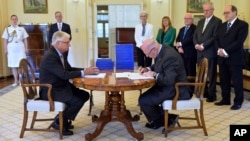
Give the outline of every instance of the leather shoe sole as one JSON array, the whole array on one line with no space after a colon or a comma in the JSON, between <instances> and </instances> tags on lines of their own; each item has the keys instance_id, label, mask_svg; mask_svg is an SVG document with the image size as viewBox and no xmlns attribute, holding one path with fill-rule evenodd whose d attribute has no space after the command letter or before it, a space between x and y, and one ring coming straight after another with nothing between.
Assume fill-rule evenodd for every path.
<instances>
[{"instance_id":1,"label":"leather shoe sole","mask_svg":"<svg viewBox=\"0 0 250 141\"><path fill-rule=\"evenodd\" d=\"M231 110L239 110L241 107L241 105L233 105L231 108Z\"/></svg>"},{"instance_id":2,"label":"leather shoe sole","mask_svg":"<svg viewBox=\"0 0 250 141\"><path fill-rule=\"evenodd\" d=\"M221 102L216 102L215 105L219 106L226 105L230 105L230 102L229 102L219 101Z\"/></svg>"}]
</instances>

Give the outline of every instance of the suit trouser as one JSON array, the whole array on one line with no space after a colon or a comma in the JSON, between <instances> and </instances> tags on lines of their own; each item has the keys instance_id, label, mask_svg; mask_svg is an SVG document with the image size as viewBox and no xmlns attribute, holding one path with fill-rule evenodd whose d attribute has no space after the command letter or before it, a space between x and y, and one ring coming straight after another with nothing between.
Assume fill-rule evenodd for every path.
<instances>
[{"instance_id":1,"label":"suit trouser","mask_svg":"<svg viewBox=\"0 0 250 141\"><path fill-rule=\"evenodd\" d=\"M205 92L206 94L207 92L207 97L210 98L216 98L216 86L217 70L217 58L207 58L208 60L208 75L209 83L206 83Z\"/></svg>"},{"instance_id":2,"label":"suit trouser","mask_svg":"<svg viewBox=\"0 0 250 141\"><path fill-rule=\"evenodd\" d=\"M137 51L137 58L138 66L147 67L152 65L152 58L146 57L142 50L138 47L136 47Z\"/></svg>"},{"instance_id":3,"label":"suit trouser","mask_svg":"<svg viewBox=\"0 0 250 141\"><path fill-rule=\"evenodd\" d=\"M234 103L234 104L241 105L243 102L244 97L243 94L243 74L242 69L243 71L243 66L241 65L233 65L223 64L219 64L219 65L220 85L222 90L222 95L223 101L230 103L231 99L231 94L230 96L231 88L231 81L233 84L235 94Z\"/></svg>"},{"instance_id":4,"label":"suit trouser","mask_svg":"<svg viewBox=\"0 0 250 141\"><path fill-rule=\"evenodd\" d=\"M162 91L154 85L153 87L149 89L141 95L140 94L139 100L139 104L141 109L145 115L147 119L149 122L157 120L164 117L164 112L162 107L161 106L161 105L164 100L173 98L174 92L174 89L172 93L173 95L169 95L165 93L159 91ZM170 89L169 91L171 91Z\"/></svg>"},{"instance_id":5,"label":"suit trouser","mask_svg":"<svg viewBox=\"0 0 250 141\"><path fill-rule=\"evenodd\" d=\"M79 90L81 89L75 87L75 86L71 84L71 87L73 94L72 98L66 102L65 102L67 106L64 112L63 111L64 118L72 120L74 120L78 113L81 109L84 104L89 98L89 93L83 90Z\"/></svg>"}]
</instances>

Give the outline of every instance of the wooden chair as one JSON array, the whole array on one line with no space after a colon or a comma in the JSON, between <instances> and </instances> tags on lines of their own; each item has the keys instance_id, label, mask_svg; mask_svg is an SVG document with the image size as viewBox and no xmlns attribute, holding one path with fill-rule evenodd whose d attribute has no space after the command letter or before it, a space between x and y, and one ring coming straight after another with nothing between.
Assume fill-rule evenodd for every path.
<instances>
[{"instance_id":1,"label":"wooden chair","mask_svg":"<svg viewBox=\"0 0 250 141\"><path fill-rule=\"evenodd\" d=\"M35 80L37 80L34 74L34 72L32 68L26 59L22 59L20 62L19 67L19 77L21 82L21 86L23 91L24 97L24 107L23 122L20 135L20 138L23 138L25 130L26 131L41 131L58 132L59 134L60 139L63 139L63 134L62 136L63 128L63 112L66 107L65 103L53 101L51 94L52 85L50 84L40 84ZM39 112L50 112L58 112L59 114L59 123L60 129L58 130L51 128L52 122L48 127L44 128L38 127L40 128L35 128L35 122L40 121L52 121L55 119L53 118L45 118L41 119L37 118L38 111ZM38 90L40 86L49 88L48 89L48 101L44 100L41 100L37 99ZM29 112L33 112L33 116L31 122L30 127L27 127L28 118L29 118L28 114Z\"/></svg>"},{"instance_id":2,"label":"wooden chair","mask_svg":"<svg viewBox=\"0 0 250 141\"><path fill-rule=\"evenodd\" d=\"M189 77L187 78L196 80L192 83L193 82L179 82L175 84L176 94L173 100L165 100L162 104L164 110L165 130L165 137L167 137L167 133L172 130L189 129L203 129L204 135L206 136L208 135L205 124L203 109L203 95L204 93L208 70L208 60L205 58L203 58L200 63L199 63L197 72L196 77ZM168 127L168 111L171 110L194 110L194 117L181 117L181 114L179 118L181 121L182 119L187 120L196 120L197 124L198 125L191 126L189 125L185 126L181 126L179 122L178 121L178 126L174 127ZM189 100L178 100L179 94L179 87L182 86L194 86L194 96ZM198 113L199 110L199 115Z\"/></svg>"}]
</instances>

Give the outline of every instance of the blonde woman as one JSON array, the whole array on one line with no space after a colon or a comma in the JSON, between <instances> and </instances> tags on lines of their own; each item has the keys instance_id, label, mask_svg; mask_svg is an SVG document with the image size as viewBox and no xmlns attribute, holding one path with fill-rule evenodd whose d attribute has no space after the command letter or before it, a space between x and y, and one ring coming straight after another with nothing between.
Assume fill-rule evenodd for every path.
<instances>
[{"instance_id":1,"label":"blonde woman","mask_svg":"<svg viewBox=\"0 0 250 141\"><path fill-rule=\"evenodd\" d=\"M12 70L12 73L14 77L14 84L13 82L12 86L17 86L19 83L18 75L18 71L19 61L24 58L26 58L26 53L28 52L28 48L27 39L29 35L28 35L26 31L23 27L19 27L17 23L18 22L18 18L16 15L12 15L10 18L11 25L5 28L2 37L4 40L4 48L6 55L7 53L8 64L8 68L9 66Z\"/></svg>"}]
</instances>

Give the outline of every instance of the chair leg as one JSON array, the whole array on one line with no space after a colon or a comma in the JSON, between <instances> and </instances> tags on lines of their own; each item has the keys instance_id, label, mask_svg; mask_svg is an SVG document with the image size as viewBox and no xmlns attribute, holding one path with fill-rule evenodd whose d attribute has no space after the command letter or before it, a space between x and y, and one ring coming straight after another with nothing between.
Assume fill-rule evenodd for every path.
<instances>
[{"instance_id":1,"label":"chair leg","mask_svg":"<svg viewBox=\"0 0 250 141\"><path fill-rule=\"evenodd\" d=\"M204 133L205 136L209 136L208 135L206 128L204 117L203 110L204 109L200 109L200 117L202 126Z\"/></svg>"},{"instance_id":2,"label":"chair leg","mask_svg":"<svg viewBox=\"0 0 250 141\"><path fill-rule=\"evenodd\" d=\"M59 112L59 136L61 141L63 138L63 133L62 135L63 131L63 112Z\"/></svg>"},{"instance_id":3,"label":"chair leg","mask_svg":"<svg viewBox=\"0 0 250 141\"><path fill-rule=\"evenodd\" d=\"M140 110L139 115L142 115L142 111L140 107ZM140 97L142 94L142 89L138 90L140 91ZM139 107L139 104L138 105Z\"/></svg>"},{"instance_id":4,"label":"chair leg","mask_svg":"<svg viewBox=\"0 0 250 141\"><path fill-rule=\"evenodd\" d=\"M23 138L24 133L26 129L28 117L28 111L24 111L23 122L21 132L19 137L22 138Z\"/></svg>"},{"instance_id":5,"label":"chair leg","mask_svg":"<svg viewBox=\"0 0 250 141\"><path fill-rule=\"evenodd\" d=\"M165 110L164 113L164 123L165 133L165 137L167 137L168 129L168 110Z\"/></svg>"},{"instance_id":6,"label":"chair leg","mask_svg":"<svg viewBox=\"0 0 250 141\"><path fill-rule=\"evenodd\" d=\"M34 113L33 111L33 116L30 128L33 129L36 119L37 115L37 114L36 110Z\"/></svg>"},{"instance_id":7,"label":"chair leg","mask_svg":"<svg viewBox=\"0 0 250 141\"><path fill-rule=\"evenodd\" d=\"M194 110L196 120L199 127L201 127L200 121L197 109Z\"/></svg>"},{"instance_id":8,"label":"chair leg","mask_svg":"<svg viewBox=\"0 0 250 141\"><path fill-rule=\"evenodd\" d=\"M92 115L91 114L93 104L94 106L93 99L93 90L91 90L90 93L90 98L89 107L89 111L88 116Z\"/></svg>"}]
</instances>

